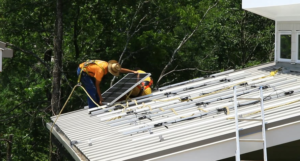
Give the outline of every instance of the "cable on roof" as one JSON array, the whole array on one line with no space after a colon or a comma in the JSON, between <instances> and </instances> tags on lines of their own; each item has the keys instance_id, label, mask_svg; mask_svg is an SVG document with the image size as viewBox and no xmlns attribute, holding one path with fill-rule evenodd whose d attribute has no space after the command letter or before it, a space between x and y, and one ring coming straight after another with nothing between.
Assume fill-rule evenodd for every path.
<instances>
[{"instance_id":1,"label":"cable on roof","mask_svg":"<svg viewBox=\"0 0 300 161\"><path fill-rule=\"evenodd\" d=\"M158 108L162 111L166 111L162 108Z\"/></svg>"},{"instance_id":2,"label":"cable on roof","mask_svg":"<svg viewBox=\"0 0 300 161\"><path fill-rule=\"evenodd\" d=\"M204 108L198 108L196 109L200 110L204 112L208 112L209 111L202 109Z\"/></svg>"},{"instance_id":3,"label":"cable on roof","mask_svg":"<svg viewBox=\"0 0 300 161\"><path fill-rule=\"evenodd\" d=\"M169 109L176 115L178 115L178 114L175 110L174 108Z\"/></svg>"},{"instance_id":4,"label":"cable on roof","mask_svg":"<svg viewBox=\"0 0 300 161\"><path fill-rule=\"evenodd\" d=\"M99 104L94 101L92 97L91 97L83 86L79 83L78 84L74 86L72 90L65 103L60 111L51 127L50 131L50 135L49 146L50 146L49 151L49 160L51 161L52 145L51 139L52 135L51 136L53 129L53 128L56 122L60 116L62 112L66 106L66 105L71 97L74 91L77 87L81 87L85 92L90 99L91 99L94 104L103 109L105 109L99 105Z\"/></svg>"},{"instance_id":5,"label":"cable on roof","mask_svg":"<svg viewBox=\"0 0 300 161\"><path fill-rule=\"evenodd\" d=\"M224 108L220 108L216 110L219 112L224 112L224 114L229 115L230 113L229 109L226 105Z\"/></svg>"},{"instance_id":6,"label":"cable on roof","mask_svg":"<svg viewBox=\"0 0 300 161\"><path fill-rule=\"evenodd\" d=\"M187 101L200 98L214 94L218 93L231 88L235 86L247 83L247 81L244 81L224 88L216 91L205 94L195 97L191 98L189 97L178 97L170 99L164 100L155 99L151 101L153 101L166 102L174 100L178 100L182 102L183 101ZM271 71L270 74L253 80L257 80L265 78L276 75L280 68L274 71ZM150 105L145 105L143 102L143 106L137 108L140 108L149 107L150 112L152 109ZM118 119L123 117L119 116L111 119L109 120L113 120ZM171 107L172 112L177 115L178 115L176 111L172 108ZM129 95L128 95L126 99L130 98L129 97L132 91L131 91ZM126 100L127 106L128 108L128 101ZM126 109L125 107L122 112L125 112L125 108ZM229 113L229 109L227 106L228 110L226 109Z\"/></svg>"}]
</instances>

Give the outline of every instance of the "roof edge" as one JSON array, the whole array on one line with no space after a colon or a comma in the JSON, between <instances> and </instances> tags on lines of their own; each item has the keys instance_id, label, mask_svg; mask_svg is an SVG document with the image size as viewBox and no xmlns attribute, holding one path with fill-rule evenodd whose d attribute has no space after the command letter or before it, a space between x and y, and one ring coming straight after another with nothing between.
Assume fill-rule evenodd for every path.
<instances>
[{"instance_id":1,"label":"roof edge","mask_svg":"<svg viewBox=\"0 0 300 161\"><path fill-rule=\"evenodd\" d=\"M285 6L299 4L300 4L300 2L297 0L290 0L286 1L278 0L270 0L266 1L256 0L242 0L242 7L243 9L252 8L261 8L268 7Z\"/></svg>"},{"instance_id":2,"label":"roof edge","mask_svg":"<svg viewBox=\"0 0 300 161\"><path fill-rule=\"evenodd\" d=\"M53 128L52 133L65 148L76 161L87 161L88 159L81 153L79 149L78 149L74 146L71 147L67 142L70 142L68 138L62 133L56 130L58 129L55 129L60 127L55 126L55 128ZM46 126L50 132L52 125L51 123L50 123L46 123Z\"/></svg>"},{"instance_id":3,"label":"roof edge","mask_svg":"<svg viewBox=\"0 0 300 161\"><path fill-rule=\"evenodd\" d=\"M181 146L150 154L130 159L125 160L128 161L138 161L142 160L153 161L160 158L164 158L170 156L170 155L180 153L185 151L185 150L194 148L201 147L218 142L228 141L233 139L231 138L235 138L236 133L235 132L231 132L231 133L226 134L212 138L207 139ZM279 128L281 127L288 126L291 124L295 123L299 123L300 119L300 115L293 117L276 121L277 122L266 123L266 130L271 129ZM251 127L247 129L240 131L240 137L241 137L258 133L262 132L261 125L256 125L258 126Z\"/></svg>"}]
</instances>

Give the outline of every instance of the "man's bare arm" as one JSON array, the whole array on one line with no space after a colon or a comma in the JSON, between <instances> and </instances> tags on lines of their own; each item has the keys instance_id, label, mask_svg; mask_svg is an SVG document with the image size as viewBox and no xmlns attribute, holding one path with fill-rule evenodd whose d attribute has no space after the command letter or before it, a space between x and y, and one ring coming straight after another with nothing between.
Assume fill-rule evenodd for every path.
<instances>
[{"instance_id":1,"label":"man's bare arm","mask_svg":"<svg viewBox=\"0 0 300 161\"><path fill-rule=\"evenodd\" d=\"M95 84L99 98L100 102L99 100L99 105L102 105L103 99L101 94L100 85L100 81L97 81L96 79Z\"/></svg>"},{"instance_id":2,"label":"man's bare arm","mask_svg":"<svg viewBox=\"0 0 300 161\"><path fill-rule=\"evenodd\" d=\"M120 71L120 73L133 73L138 74L138 72L137 71L129 70L131 69L121 68Z\"/></svg>"}]
</instances>

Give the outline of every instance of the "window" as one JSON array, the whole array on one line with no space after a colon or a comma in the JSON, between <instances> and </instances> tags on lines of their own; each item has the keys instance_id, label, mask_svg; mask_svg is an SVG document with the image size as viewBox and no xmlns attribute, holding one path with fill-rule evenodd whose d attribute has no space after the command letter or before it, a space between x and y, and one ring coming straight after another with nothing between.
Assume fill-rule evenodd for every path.
<instances>
[{"instance_id":1,"label":"window","mask_svg":"<svg viewBox=\"0 0 300 161\"><path fill-rule=\"evenodd\" d=\"M298 54L297 60L300 61L300 33L298 33L298 42L297 47L298 51L297 55Z\"/></svg>"},{"instance_id":2,"label":"window","mask_svg":"<svg viewBox=\"0 0 300 161\"><path fill-rule=\"evenodd\" d=\"M291 34L286 33L282 33L281 35L280 33L280 59L291 59Z\"/></svg>"}]
</instances>

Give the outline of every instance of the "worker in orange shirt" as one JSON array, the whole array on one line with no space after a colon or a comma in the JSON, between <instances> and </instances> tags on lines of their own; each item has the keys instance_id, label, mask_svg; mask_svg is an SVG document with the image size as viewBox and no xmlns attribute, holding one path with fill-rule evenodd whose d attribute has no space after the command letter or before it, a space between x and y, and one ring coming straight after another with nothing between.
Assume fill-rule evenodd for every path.
<instances>
[{"instance_id":1,"label":"worker in orange shirt","mask_svg":"<svg viewBox=\"0 0 300 161\"><path fill-rule=\"evenodd\" d=\"M147 77L144 81L134 88L132 90L130 96L130 98L138 97L139 96L148 95L152 93L151 86L153 83L153 81L151 77ZM138 68L137 73L146 73L145 71L141 70L140 71Z\"/></svg>"},{"instance_id":2,"label":"worker in orange shirt","mask_svg":"<svg viewBox=\"0 0 300 161\"><path fill-rule=\"evenodd\" d=\"M103 99L101 93L100 87L100 83L102 79L108 72L115 76L119 76L119 73L138 73L137 71L129 70L130 69L121 68L120 64L115 60L111 60L107 62L106 61L98 60L88 60L88 61L81 63L78 68L77 73L78 77L78 82L80 81L94 101L100 105L102 105ZM88 102L89 108L97 107L89 97L88 98Z\"/></svg>"}]
</instances>

